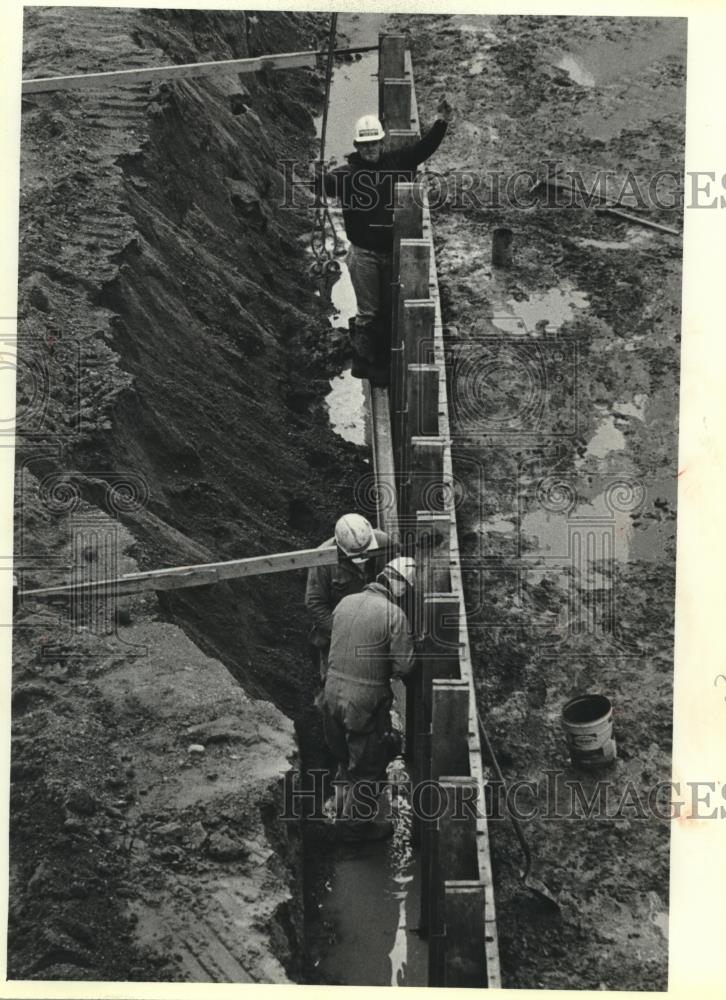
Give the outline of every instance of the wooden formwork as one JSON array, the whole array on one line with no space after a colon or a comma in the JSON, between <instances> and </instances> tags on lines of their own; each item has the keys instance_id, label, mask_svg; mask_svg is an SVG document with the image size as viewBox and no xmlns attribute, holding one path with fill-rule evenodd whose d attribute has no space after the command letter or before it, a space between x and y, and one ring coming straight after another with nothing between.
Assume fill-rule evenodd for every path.
<instances>
[{"instance_id":1,"label":"wooden formwork","mask_svg":"<svg viewBox=\"0 0 726 1000\"><path fill-rule=\"evenodd\" d=\"M445 544L426 559L419 559L415 630L420 636L420 662L406 701L406 749L417 797L414 803L414 838L420 849L422 872L421 930L429 940L429 985L499 988L501 981L495 907L485 802L485 786L458 544L442 321L429 208L425 189L420 183L397 185L394 219L394 253L391 380L388 394L371 393L373 423L380 428L390 408L389 433L379 431L379 439L389 451L376 459L376 469L383 464L396 483L397 517L401 535L424 535L435 522ZM395 67L396 80L379 79L381 114L394 133L387 141L390 149L419 134L419 124L410 52L404 52L404 70L400 73L400 36L380 36L380 67Z\"/></svg>"}]
</instances>

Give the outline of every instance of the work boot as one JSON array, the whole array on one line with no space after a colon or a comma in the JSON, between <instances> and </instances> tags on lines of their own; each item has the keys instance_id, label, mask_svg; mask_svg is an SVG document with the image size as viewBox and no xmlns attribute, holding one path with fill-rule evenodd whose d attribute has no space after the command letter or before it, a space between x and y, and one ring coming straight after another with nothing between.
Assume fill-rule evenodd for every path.
<instances>
[{"instance_id":1,"label":"work boot","mask_svg":"<svg viewBox=\"0 0 726 1000\"><path fill-rule=\"evenodd\" d=\"M361 321L358 317L352 317L349 321L349 333L352 355L360 360L369 364L373 362L375 357L375 348L374 329L370 321L365 320Z\"/></svg>"},{"instance_id":2,"label":"work boot","mask_svg":"<svg viewBox=\"0 0 726 1000\"><path fill-rule=\"evenodd\" d=\"M394 833L394 827L392 822L388 820L366 820L342 819L337 822L340 839L349 842L370 842L389 838Z\"/></svg>"}]
</instances>

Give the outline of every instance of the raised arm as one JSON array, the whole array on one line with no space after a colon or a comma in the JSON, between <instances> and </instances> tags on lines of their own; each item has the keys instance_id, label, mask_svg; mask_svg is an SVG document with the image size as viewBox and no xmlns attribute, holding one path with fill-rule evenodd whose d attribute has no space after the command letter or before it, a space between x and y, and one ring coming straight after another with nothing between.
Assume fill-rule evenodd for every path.
<instances>
[{"instance_id":1,"label":"raised arm","mask_svg":"<svg viewBox=\"0 0 726 1000\"><path fill-rule=\"evenodd\" d=\"M445 97L442 97L437 108L437 118L427 133L417 142L400 151L401 166L407 169L413 169L426 160L433 154L441 143L447 130L448 124L453 118L454 110Z\"/></svg>"}]
</instances>

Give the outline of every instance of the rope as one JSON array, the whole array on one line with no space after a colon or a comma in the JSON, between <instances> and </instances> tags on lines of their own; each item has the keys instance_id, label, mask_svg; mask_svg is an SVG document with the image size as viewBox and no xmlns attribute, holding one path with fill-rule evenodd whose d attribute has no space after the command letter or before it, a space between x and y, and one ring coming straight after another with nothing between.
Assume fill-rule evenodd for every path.
<instances>
[{"instance_id":1,"label":"rope","mask_svg":"<svg viewBox=\"0 0 726 1000\"><path fill-rule=\"evenodd\" d=\"M323 276L326 264L342 249L342 243L339 239L329 209L324 184L316 197L315 211L311 239L311 248L317 264L312 266ZM338 14L332 14L329 32L326 67L325 95L321 133L320 163L324 165L330 95L334 61ZM332 254L327 249L327 229L328 227L334 241Z\"/></svg>"}]
</instances>

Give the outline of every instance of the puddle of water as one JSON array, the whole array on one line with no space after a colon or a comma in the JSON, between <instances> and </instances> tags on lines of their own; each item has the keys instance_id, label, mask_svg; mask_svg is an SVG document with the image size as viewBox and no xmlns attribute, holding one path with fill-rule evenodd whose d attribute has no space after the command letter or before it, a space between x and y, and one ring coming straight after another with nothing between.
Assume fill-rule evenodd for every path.
<instances>
[{"instance_id":1,"label":"puddle of water","mask_svg":"<svg viewBox=\"0 0 726 1000\"><path fill-rule=\"evenodd\" d=\"M624 434L615 424L615 419L614 415L609 415L599 424L587 447L586 455L575 463L579 465L583 463L587 457L603 458L613 451L620 451L624 449L626 442Z\"/></svg>"},{"instance_id":2,"label":"puddle of water","mask_svg":"<svg viewBox=\"0 0 726 1000\"><path fill-rule=\"evenodd\" d=\"M364 55L359 61L338 64L332 76L326 140L326 159L344 163L346 154L353 152L352 133L355 119L375 109L378 53L372 52ZM353 378L349 367L330 382L331 390L326 399L333 430L346 440L358 445L369 444L364 392L361 380ZM334 311L333 325L348 327L349 321L356 313L356 300L348 270L342 258L338 258L341 265L341 276L331 289L331 299ZM360 15L345 15L340 22L340 33L355 37L355 44L365 45L373 43L387 15ZM338 236L346 246L342 214L339 208L331 204L331 213ZM315 120L317 136L321 133L322 121L322 115Z\"/></svg>"},{"instance_id":3,"label":"puddle of water","mask_svg":"<svg viewBox=\"0 0 726 1000\"><path fill-rule=\"evenodd\" d=\"M590 87L594 86L595 82L595 77L589 72L584 67L573 55L567 54L560 59L556 66L569 74L573 81L583 86Z\"/></svg>"},{"instance_id":4,"label":"puddle of water","mask_svg":"<svg viewBox=\"0 0 726 1000\"><path fill-rule=\"evenodd\" d=\"M521 527L522 535L537 540L537 550L531 554L552 557L566 557L569 550L569 537L570 527L580 520L583 530L587 529L588 522L596 523L595 532L602 540L605 536L603 530L609 523L613 525L614 546L611 554L618 562L626 562L630 554L632 536L634 531L631 517L629 512L612 511L606 503L604 491L592 499L579 504L567 514L538 509L529 512L522 517ZM595 554L595 559L607 559L609 555L602 553Z\"/></svg>"},{"instance_id":5,"label":"puddle of water","mask_svg":"<svg viewBox=\"0 0 726 1000\"><path fill-rule=\"evenodd\" d=\"M545 322L550 329L557 329L565 322L572 320L578 311L588 308L589 303L587 295L574 287L571 283L563 281L561 284L544 292L531 292L528 299L520 301L512 299L493 301L491 324L508 333L534 332L538 324Z\"/></svg>"},{"instance_id":6,"label":"puddle of water","mask_svg":"<svg viewBox=\"0 0 726 1000\"><path fill-rule=\"evenodd\" d=\"M327 978L349 985L388 986L427 986L427 944L414 932L419 922L420 888L417 861L412 852L410 834L410 806L403 794L398 794L393 812L396 829L392 840L385 843L350 847L350 856L336 858L335 870L321 908L321 917L336 928L336 943L320 964ZM406 783L407 775L401 767L388 774L393 781Z\"/></svg>"},{"instance_id":7,"label":"puddle of water","mask_svg":"<svg viewBox=\"0 0 726 1000\"><path fill-rule=\"evenodd\" d=\"M645 421L645 411L648 401L648 394L636 394L631 402L615 403L611 408L614 414L632 417L643 422Z\"/></svg>"},{"instance_id":8,"label":"puddle of water","mask_svg":"<svg viewBox=\"0 0 726 1000\"><path fill-rule=\"evenodd\" d=\"M576 123L589 137L607 141L626 129L631 130L669 114L682 116L685 109L685 87L679 84L653 80L653 66L672 57L680 57L685 65L686 49L686 21L681 18L668 18L634 26L635 36L626 40L606 42L601 40L581 49L555 55L557 67L567 71L575 82L590 89L620 90L620 98L615 106L594 109L576 116Z\"/></svg>"},{"instance_id":9,"label":"puddle of water","mask_svg":"<svg viewBox=\"0 0 726 1000\"><path fill-rule=\"evenodd\" d=\"M338 47L342 47L341 35L350 39L350 45L366 46L378 43L379 32L383 30L390 15L386 13L340 13L338 17Z\"/></svg>"},{"instance_id":10,"label":"puddle of water","mask_svg":"<svg viewBox=\"0 0 726 1000\"><path fill-rule=\"evenodd\" d=\"M369 443L364 392L361 380L352 376L350 367L347 367L340 375L330 380L331 391L326 398L332 429L344 439L357 445L365 445Z\"/></svg>"},{"instance_id":11,"label":"puddle of water","mask_svg":"<svg viewBox=\"0 0 726 1000\"><path fill-rule=\"evenodd\" d=\"M680 54L685 62L686 46L686 19L667 18L657 24L651 23L640 26L636 36L626 41L598 41L574 52L564 53L557 65L566 70L576 79L570 68L583 76L582 85L590 86L621 81L627 77L640 75L655 63L663 62L667 57Z\"/></svg>"}]
</instances>

